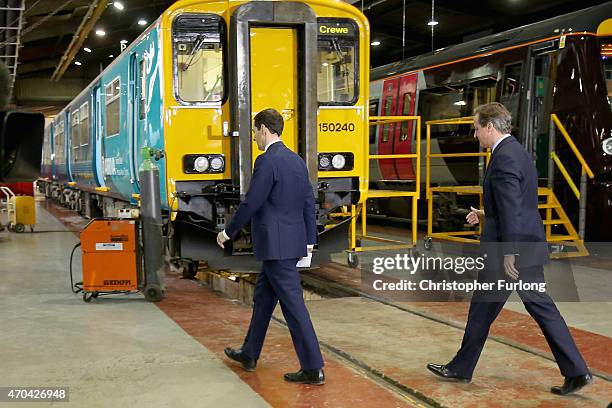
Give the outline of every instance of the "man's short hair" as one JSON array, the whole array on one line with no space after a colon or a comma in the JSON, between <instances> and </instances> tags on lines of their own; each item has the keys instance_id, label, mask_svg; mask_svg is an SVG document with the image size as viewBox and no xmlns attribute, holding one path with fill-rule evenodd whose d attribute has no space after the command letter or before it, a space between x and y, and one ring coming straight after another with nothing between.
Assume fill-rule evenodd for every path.
<instances>
[{"instance_id":1,"label":"man's short hair","mask_svg":"<svg viewBox=\"0 0 612 408\"><path fill-rule=\"evenodd\" d=\"M8 69L4 63L0 62L0 109L4 107L8 102L9 97L10 81L10 74Z\"/></svg>"},{"instance_id":2,"label":"man's short hair","mask_svg":"<svg viewBox=\"0 0 612 408\"><path fill-rule=\"evenodd\" d=\"M485 127L490 122L496 130L504 134L510 133L512 129L512 118L511 114L505 106L498 102L492 102L480 106L475 109L474 115L478 114L478 122L480 126Z\"/></svg>"},{"instance_id":3,"label":"man's short hair","mask_svg":"<svg viewBox=\"0 0 612 408\"><path fill-rule=\"evenodd\" d=\"M266 126L269 131L276 134L280 137L282 133L284 125L284 121L282 116L279 112L272 108L268 108L259 112L255 117L254 120L255 127L259 130L262 124Z\"/></svg>"}]
</instances>

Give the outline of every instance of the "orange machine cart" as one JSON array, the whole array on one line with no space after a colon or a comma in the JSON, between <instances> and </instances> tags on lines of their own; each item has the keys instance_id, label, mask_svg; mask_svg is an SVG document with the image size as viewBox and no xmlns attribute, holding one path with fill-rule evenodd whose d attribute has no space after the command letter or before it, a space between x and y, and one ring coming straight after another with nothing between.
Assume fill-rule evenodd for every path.
<instances>
[{"instance_id":1,"label":"orange machine cart","mask_svg":"<svg viewBox=\"0 0 612 408\"><path fill-rule=\"evenodd\" d=\"M88 302L102 293L123 293L141 290L144 285L141 264L138 221L131 219L93 219L84 229L80 235L82 249L83 291L83 300Z\"/></svg>"}]
</instances>

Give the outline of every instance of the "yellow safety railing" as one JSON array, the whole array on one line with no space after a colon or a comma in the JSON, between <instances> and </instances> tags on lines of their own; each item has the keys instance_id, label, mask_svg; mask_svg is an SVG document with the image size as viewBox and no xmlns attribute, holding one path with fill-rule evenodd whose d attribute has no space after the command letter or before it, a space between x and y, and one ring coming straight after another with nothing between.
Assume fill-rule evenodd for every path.
<instances>
[{"instance_id":1,"label":"yellow safety railing","mask_svg":"<svg viewBox=\"0 0 612 408\"><path fill-rule=\"evenodd\" d=\"M477 233L474 231L465 231L433 232L433 192L447 192L468 195L479 195L480 207L483 207L482 186L447 186L431 187L431 158L438 158L465 157L485 157L487 167L490 159L490 152L456 153L431 153L431 125L473 125L473 117L462 117L456 118L426 121L426 188L427 210L427 236L425 242L426 248L431 245L431 238L438 238L458 242L477 243L479 240L465 237ZM478 227L478 234L481 234L481 225L479 222Z\"/></svg>"},{"instance_id":2,"label":"yellow safety railing","mask_svg":"<svg viewBox=\"0 0 612 408\"><path fill-rule=\"evenodd\" d=\"M582 208L586 205L586 177L594 178L594 173L586 161L570 135L557 116L554 112L551 116L550 137L549 139L550 159L548 179L548 185L549 195L545 203L539 206L545 210L545 218L543 221L545 225L546 237L549 242L562 242L566 245L572 246L576 248L576 252L565 252L560 254L563 256L587 256L589 253L583 242L584 220ZM577 231L556 197L553 191L554 183L554 165L558 168L565 181L575 196L579 201L581 210L579 213L579 226ZM580 187L578 187L555 151L555 139L556 129L560 132L563 137L581 166L581 178ZM552 232L552 225L561 225L565 227L568 235L554 235ZM553 211L557 212L558 218L553 219Z\"/></svg>"},{"instance_id":3,"label":"yellow safety railing","mask_svg":"<svg viewBox=\"0 0 612 408\"><path fill-rule=\"evenodd\" d=\"M357 205L352 205L350 210L351 224L349 231L349 265L356 266L356 252L413 248L417 241L417 215L418 201L420 197L421 159L420 151L421 137L421 116L369 116L370 126L383 125L408 121L415 121L416 127L415 153L399 154L377 154L371 155L366 151L366 179L370 182L369 165L370 160L393 159L416 159L415 191L395 190L367 190L364 199ZM367 233L367 212L366 207L368 198L391 198L394 197L412 197L412 211L411 242L407 242L369 235ZM384 243L389 245L378 245L363 247L357 240L369 240ZM361 234L357 236L357 218L361 214Z\"/></svg>"},{"instance_id":4,"label":"yellow safety railing","mask_svg":"<svg viewBox=\"0 0 612 408\"><path fill-rule=\"evenodd\" d=\"M585 174L592 179L594 178L594 174L590 167L573 141L571 137L555 113L551 114L552 121L563 136L573 153L580 163L582 169L582 173ZM551 150L550 156L559 169L564 178L573 192L577 199L580 199L581 195L579 190L566 169L555 152Z\"/></svg>"}]
</instances>

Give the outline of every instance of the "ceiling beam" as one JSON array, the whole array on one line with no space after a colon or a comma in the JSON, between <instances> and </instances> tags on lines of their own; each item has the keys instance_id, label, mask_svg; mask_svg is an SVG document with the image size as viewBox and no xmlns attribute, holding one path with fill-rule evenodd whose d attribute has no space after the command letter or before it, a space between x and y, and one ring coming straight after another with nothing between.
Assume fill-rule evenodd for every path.
<instances>
[{"instance_id":1,"label":"ceiling beam","mask_svg":"<svg viewBox=\"0 0 612 408\"><path fill-rule=\"evenodd\" d=\"M35 16L44 15L50 14L62 4L63 0L46 0L42 1L28 0L26 3L26 9L24 14L27 18ZM72 0L69 4L70 8L66 9L67 10L74 9L80 7L87 7L91 5L91 1L87 0Z\"/></svg>"},{"instance_id":2,"label":"ceiling beam","mask_svg":"<svg viewBox=\"0 0 612 408\"><path fill-rule=\"evenodd\" d=\"M36 62L24 63L19 64L17 71L18 75L24 75L36 72L48 70L55 68L57 66L58 58L54 59L42 60Z\"/></svg>"},{"instance_id":3,"label":"ceiling beam","mask_svg":"<svg viewBox=\"0 0 612 408\"><path fill-rule=\"evenodd\" d=\"M47 78L27 78L17 80L15 84L14 96L17 104L52 103L67 103L80 93L83 87L87 85L87 80L79 78L68 78L64 79L60 82L53 82Z\"/></svg>"},{"instance_id":4,"label":"ceiling beam","mask_svg":"<svg viewBox=\"0 0 612 408\"><path fill-rule=\"evenodd\" d=\"M96 23L100 18L107 6L107 0L99 0L96 2L91 4L89 11L85 16L79 28L75 34L69 46L61 59L60 63L52 76L52 80L57 81L61 78L69 66L75 56L81 47Z\"/></svg>"}]
</instances>

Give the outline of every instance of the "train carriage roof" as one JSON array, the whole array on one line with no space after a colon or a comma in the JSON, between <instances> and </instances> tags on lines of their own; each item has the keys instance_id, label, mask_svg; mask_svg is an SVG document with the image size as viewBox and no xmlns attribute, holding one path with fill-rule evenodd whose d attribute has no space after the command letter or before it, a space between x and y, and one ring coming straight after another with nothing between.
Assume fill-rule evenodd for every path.
<instances>
[{"instance_id":1,"label":"train carriage roof","mask_svg":"<svg viewBox=\"0 0 612 408\"><path fill-rule=\"evenodd\" d=\"M411 71L500 49L514 46L557 35L562 31L569 32L570 28L572 32L596 32L599 25L605 20L612 17L612 1L603 4L563 15L489 36L454 45L429 53L417 56L376 68L371 71L371 81L400 73Z\"/></svg>"}]
</instances>

